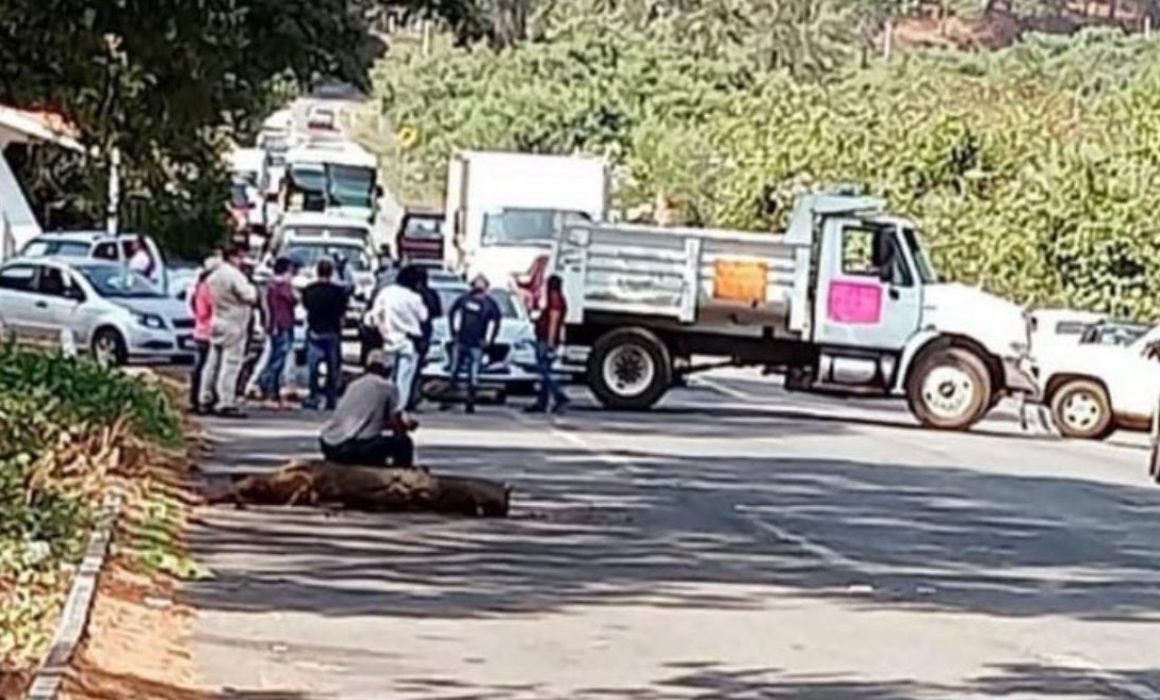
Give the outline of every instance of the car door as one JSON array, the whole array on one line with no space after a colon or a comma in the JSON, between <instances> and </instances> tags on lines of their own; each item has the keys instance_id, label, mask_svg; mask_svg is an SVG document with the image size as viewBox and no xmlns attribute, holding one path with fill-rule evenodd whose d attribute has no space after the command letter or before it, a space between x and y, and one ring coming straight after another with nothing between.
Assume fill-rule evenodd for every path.
<instances>
[{"instance_id":1,"label":"car door","mask_svg":"<svg viewBox=\"0 0 1160 700\"><path fill-rule=\"evenodd\" d=\"M922 291L895 226L855 220L830 220L824 243L834 249L823 255L818 275L818 297L815 313L816 338L823 344L873 350L901 351L918 328L922 310Z\"/></svg>"},{"instance_id":2,"label":"car door","mask_svg":"<svg viewBox=\"0 0 1160 700\"><path fill-rule=\"evenodd\" d=\"M19 342L27 342L32 339L35 326L35 305L37 301L36 286L36 266L28 264L13 264L0 268L0 325L4 336Z\"/></svg>"},{"instance_id":3,"label":"car door","mask_svg":"<svg viewBox=\"0 0 1160 700\"><path fill-rule=\"evenodd\" d=\"M56 338L61 338L62 331L68 331L74 344L81 346L87 342L86 319L82 311L87 296L71 271L61 267L44 265L40 268L37 278L37 287L42 297L39 303L45 303L49 312L45 324Z\"/></svg>"}]
</instances>

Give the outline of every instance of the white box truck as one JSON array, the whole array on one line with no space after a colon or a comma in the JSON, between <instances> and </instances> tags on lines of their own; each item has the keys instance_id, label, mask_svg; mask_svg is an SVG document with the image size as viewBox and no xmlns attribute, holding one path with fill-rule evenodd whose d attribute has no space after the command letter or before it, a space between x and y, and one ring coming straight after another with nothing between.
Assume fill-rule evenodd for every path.
<instances>
[{"instance_id":1,"label":"white box truck","mask_svg":"<svg viewBox=\"0 0 1160 700\"><path fill-rule=\"evenodd\" d=\"M610 178L607 163L602 159L584 156L564 156L493 152L464 151L454 154L449 162L444 225L444 261L449 268L469 276L484 274L496 285L507 286L513 276L527 271L536 258L548 250L555 230L571 221L601 221L609 218Z\"/></svg>"},{"instance_id":2,"label":"white box truck","mask_svg":"<svg viewBox=\"0 0 1160 700\"><path fill-rule=\"evenodd\" d=\"M603 406L644 410L657 402L680 375L703 369L692 364L693 356L714 356L729 364L762 366L785 373L788 389L905 396L914 415L927 427L964 430L982 418L1004 395L1036 395L1035 370L1028 355L1030 326L1021 308L979 289L939 281L913 222L886 214L883 201L846 192L810 194L799 199L784 234L634 226L578 222L558 230L547 269L561 277L568 302L566 345L586 356L586 381Z\"/></svg>"}]
</instances>

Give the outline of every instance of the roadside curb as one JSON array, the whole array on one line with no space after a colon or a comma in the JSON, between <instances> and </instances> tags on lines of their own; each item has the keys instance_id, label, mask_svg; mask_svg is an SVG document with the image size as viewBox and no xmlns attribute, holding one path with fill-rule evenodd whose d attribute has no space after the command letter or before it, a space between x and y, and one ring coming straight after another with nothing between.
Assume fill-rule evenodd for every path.
<instances>
[{"instance_id":1,"label":"roadside curb","mask_svg":"<svg viewBox=\"0 0 1160 700\"><path fill-rule=\"evenodd\" d=\"M38 671L26 696L26 700L52 700L56 697L77 647L86 629L97 586L97 580L107 558L115 524L123 503L119 493L111 493L105 498L99 519L90 537L57 626L49 653Z\"/></svg>"}]
</instances>

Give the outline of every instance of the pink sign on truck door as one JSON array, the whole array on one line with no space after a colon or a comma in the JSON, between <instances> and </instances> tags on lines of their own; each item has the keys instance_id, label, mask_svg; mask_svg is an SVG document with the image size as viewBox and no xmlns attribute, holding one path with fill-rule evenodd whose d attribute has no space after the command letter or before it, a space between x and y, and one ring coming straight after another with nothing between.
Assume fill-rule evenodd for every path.
<instances>
[{"instance_id":1,"label":"pink sign on truck door","mask_svg":"<svg viewBox=\"0 0 1160 700\"><path fill-rule=\"evenodd\" d=\"M879 323L881 317L882 295L882 287L874 283L849 282L844 281L832 281L829 287L827 305L828 320L841 323L873 325Z\"/></svg>"}]
</instances>

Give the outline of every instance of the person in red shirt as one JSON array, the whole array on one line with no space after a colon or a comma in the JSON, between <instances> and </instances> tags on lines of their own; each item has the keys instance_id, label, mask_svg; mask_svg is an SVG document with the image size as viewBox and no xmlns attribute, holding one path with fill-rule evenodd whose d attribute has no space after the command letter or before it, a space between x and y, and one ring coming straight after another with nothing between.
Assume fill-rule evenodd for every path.
<instances>
[{"instance_id":1,"label":"person in red shirt","mask_svg":"<svg viewBox=\"0 0 1160 700\"><path fill-rule=\"evenodd\" d=\"M266 329L269 346L269 355L265 366L258 380L258 384L264 399L274 403L275 407L280 409L285 407L282 396L282 382L287 358L292 347L295 322L295 309L297 301L292 282L293 262L287 258L280 258L275 261L273 269L274 277L266 291Z\"/></svg>"},{"instance_id":2,"label":"person in red shirt","mask_svg":"<svg viewBox=\"0 0 1160 700\"><path fill-rule=\"evenodd\" d=\"M559 413L568 405L569 399L560 387L553 373L553 367L562 343L567 304L563 291L561 277L553 274L547 280L543 305L535 326L536 333L537 367L540 374L539 393L537 401L526 410L530 412L545 412L549 410L550 401L552 413Z\"/></svg>"}]
</instances>

